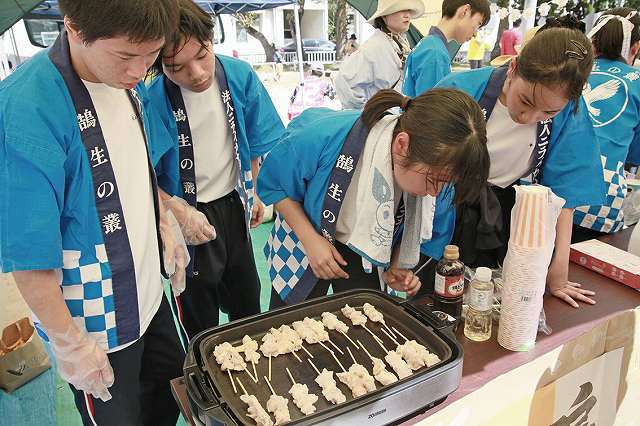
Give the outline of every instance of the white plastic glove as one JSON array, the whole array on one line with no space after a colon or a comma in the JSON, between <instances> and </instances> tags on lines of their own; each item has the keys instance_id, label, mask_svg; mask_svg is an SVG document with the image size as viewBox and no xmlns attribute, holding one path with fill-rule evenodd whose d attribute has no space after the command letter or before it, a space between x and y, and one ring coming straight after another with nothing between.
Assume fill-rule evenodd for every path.
<instances>
[{"instance_id":1,"label":"white plastic glove","mask_svg":"<svg viewBox=\"0 0 640 426\"><path fill-rule=\"evenodd\" d=\"M179 225L187 245L199 245L214 240L216 236L215 228L211 225L204 214L189 204L183 199L175 196L163 202L166 208L172 211Z\"/></svg>"},{"instance_id":2,"label":"white plastic glove","mask_svg":"<svg viewBox=\"0 0 640 426\"><path fill-rule=\"evenodd\" d=\"M56 359L60 376L78 390L88 393L105 402L112 398L107 388L114 384L114 374L105 351L84 331L71 321L66 331L60 332L46 330Z\"/></svg>"},{"instance_id":3,"label":"white plastic glove","mask_svg":"<svg viewBox=\"0 0 640 426\"><path fill-rule=\"evenodd\" d=\"M190 261L190 257L187 248L181 229L176 219L171 210L167 209L161 216L160 227L163 244L163 250L165 270L170 277L171 285L176 296L180 295L186 288L186 268Z\"/></svg>"}]
</instances>

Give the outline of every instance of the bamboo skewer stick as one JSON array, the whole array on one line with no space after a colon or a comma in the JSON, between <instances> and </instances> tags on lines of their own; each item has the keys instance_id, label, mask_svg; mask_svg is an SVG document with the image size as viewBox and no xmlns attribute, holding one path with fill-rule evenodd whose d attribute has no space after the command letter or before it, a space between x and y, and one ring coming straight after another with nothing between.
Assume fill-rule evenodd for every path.
<instances>
[{"instance_id":1,"label":"bamboo skewer stick","mask_svg":"<svg viewBox=\"0 0 640 426\"><path fill-rule=\"evenodd\" d=\"M291 352L294 357L300 362L302 362L302 359L297 355L295 351L293 351Z\"/></svg>"},{"instance_id":2,"label":"bamboo skewer stick","mask_svg":"<svg viewBox=\"0 0 640 426\"><path fill-rule=\"evenodd\" d=\"M344 352L333 342L329 339L328 342L342 355L344 355Z\"/></svg>"},{"instance_id":3,"label":"bamboo skewer stick","mask_svg":"<svg viewBox=\"0 0 640 426\"><path fill-rule=\"evenodd\" d=\"M404 341L409 341L409 339L398 330L394 327L393 326L393 330L404 339L406 340Z\"/></svg>"},{"instance_id":4,"label":"bamboo skewer stick","mask_svg":"<svg viewBox=\"0 0 640 426\"><path fill-rule=\"evenodd\" d=\"M353 345L353 346L357 347L357 344L349 337L347 333L343 332L340 332L343 336L347 338Z\"/></svg>"},{"instance_id":5,"label":"bamboo skewer stick","mask_svg":"<svg viewBox=\"0 0 640 426\"><path fill-rule=\"evenodd\" d=\"M277 395L276 394L269 380L266 376L263 376L264 379L268 385L268 386L271 391L273 395Z\"/></svg>"},{"instance_id":6,"label":"bamboo skewer stick","mask_svg":"<svg viewBox=\"0 0 640 426\"><path fill-rule=\"evenodd\" d=\"M394 343L398 346L400 345L398 341L394 338L384 329L382 329L382 332Z\"/></svg>"},{"instance_id":7,"label":"bamboo skewer stick","mask_svg":"<svg viewBox=\"0 0 640 426\"><path fill-rule=\"evenodd\" d=\"M246 389L243 385L239 378L236 377L236 379L238 383L242 389L244 393L244 395L248 395L248 393Z\"/></svg>"},{"instance_id":8,"label":"bamboo skewer stick","mask_svg":"<svg viewBox=\"0 0 640 426\"><path fill-rule=\"evenodd\" d=\"M340 361L335 355L334 351L329 348L321 342L318 343L323 346L332 356L334 359L338 364L344 373L346 370Z\"/></svg>"},{"instance_id":9,"label":"bamboo skewer stick","mask_svg":"<svg viewBox=\"0 0 640 426\"><path fill-rule=\"evenodd\" d=\"M271 380L272 374L272 358L270 354L269 357L268 374L269 379Z\"/></svg>"},{"instance_id":10,"label":"bamboo skewer stick","mask_svg":"<svg viewBox=\"0 0 640 426\"><path fill-rule=\"evenodd\" d=\"M387 353L388 355L388 351L381 340L378 338L374 338L375 342L382 348L386 355ZM378 337L376 336L374 335L374 337Z\"/></svg>"},{"instance_id":11,"label":"bamboo skewer stick","mask_svg":"<svg viewBox=\"0 0 640 426\"><path fill-rule=\"evenodd\" d=\"M230 370L227 370L229 377L230 380L235 394L239 393L238 392L236 387L235 382L232 375Z\"/></svg>"},{"instance_id":12,"label":"bamboo skewer stick","mask_svg":"<svg viewBox=\"0 0 640 426\"><path fill-rule=\"evenodd\" d=\"M293 386L294 384L295 386L296 382L287 366L286 369L286 370L289 377L292 383Z\"/></svg>"},{"instance_id":13,"label":"bamboo skewer stick","mask_svg":"<svg viewBox=\"0 0 640 426\"><path fill-rule=\"evenodd\" d=\"M245 366L244 370L249 377L256 383L257 383L257 381L246 367Z\"/></svg>"},{"instance_id":14,"label":"bamboo skewer stick","mask_svg":"<svg viewBox=\"0 0 640 426\"><path fill-rule=\"evenodd\" d=\"M391 334L391 336L395 337L395 334L389 326L385 323L383 323L383 327L387 329L386 330Z\"/></svg>"},{"instance_id":15,"label":"bamboo skewer stick","mask_svg":"<svg viewBox=\"0 0 640 426\"><path fill-rule=\"evenodd\" d=\"M363 324L362 326L374 339L380 343L383 341L374 333L365 325Z\"/></svg>"},{"instance_id":16,"label":"bamboo skewer stick","mask_svg":"<svg viewBox=\"0 0 640 426\"><path fill-rule=\"evenodd\" d=\"M347 347L347 349L351 358L352 359L354 364L358 364L354 356L349 347Z\"/></svg>"},{"instance_id":17,"label":"bamboo skewer stick","mask_svg":"<svg viewBox=\"0 0 640 426\"><path fill-rule=\"evenodd\" d=\"M311 359L307 359L307 360L311 365L318 375L322 374L320 372Z\"/></svg>"},{"instance_id":18,"label":"bamboo skewer stick","mask_svg":"<svg viewBox=\"0 0 640 426\"><path fill-rule=\"evenodd\" d=\"M304 347L305 346L301 344L302 349L305 351L310 358L314 358L314 356Z\"/></svg>"},{"instance_id":19,"label":"bamboo skewer stick","mask_svg":"<svg viewBox=\"0 0 640 426\"><path fill-rule=\"evenodd\" d=\"M253 370L254 374L254 376L257 380L258 377L256 367L256 365L254 361L252 361ZM257 381L256 382L257 384Z\"/></svg>"},{"instance_id":20,"label":"bamboo skewer stick","mask_svg":"<svg viewBox=\"0 0 640 426\"><path fill-rule=\"evenodd\" d=\"M369 357L373 362L373 357L370 353L360 341L358 339L358 343L360 346Z\"/></svg>"}]
</instances>

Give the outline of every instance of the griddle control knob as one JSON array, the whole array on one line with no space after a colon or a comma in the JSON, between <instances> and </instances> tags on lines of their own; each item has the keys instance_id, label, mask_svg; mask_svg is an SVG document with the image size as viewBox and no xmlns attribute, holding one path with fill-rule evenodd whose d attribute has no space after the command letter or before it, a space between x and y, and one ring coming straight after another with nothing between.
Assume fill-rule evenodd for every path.
<instances>
[{"instance_id":1,"label":"griddle control knob","mask_svg":"<svg viewBox=\"0 0 640 426\"><path fill-rule=\"evenodd\" d=\"M439 320L447 323L451 323L455 322L455 318L446 313L442 311L435 310L431 312L439 319Z\"/></svg>"}]
</instances>

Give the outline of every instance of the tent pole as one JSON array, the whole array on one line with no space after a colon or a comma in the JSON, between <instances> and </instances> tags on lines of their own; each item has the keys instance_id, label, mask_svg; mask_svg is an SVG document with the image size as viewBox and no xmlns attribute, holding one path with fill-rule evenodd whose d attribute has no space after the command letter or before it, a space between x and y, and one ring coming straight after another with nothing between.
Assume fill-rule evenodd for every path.
<instances>
[{"instance_id":1,"label":"tent pole","mask_svg":"<svg viewBox=\"0 0 640 426\"><path fill-rule=\"evenodd\" d=\"M9 30L9 32L10 40L12 45L15 56L15 62L14 67L15 67L19 66L22 62L19 53L17 45L15 38L13 27Z\"/></svg>"},{"instance_id":2,"label":"tent pole","mask_svg":"<svg viewBox=\"0 0 640 426\"><path fill-rule=\"evenodd\" d=\"M301 93L302 105L303 111L305 107L304 80L303 59L301 35L300 31L299 10L299 4L296 0L294 7L294 14L295 24L297 51L299 73L300 85L299 85Z\"/></svg>"}]
</instances>

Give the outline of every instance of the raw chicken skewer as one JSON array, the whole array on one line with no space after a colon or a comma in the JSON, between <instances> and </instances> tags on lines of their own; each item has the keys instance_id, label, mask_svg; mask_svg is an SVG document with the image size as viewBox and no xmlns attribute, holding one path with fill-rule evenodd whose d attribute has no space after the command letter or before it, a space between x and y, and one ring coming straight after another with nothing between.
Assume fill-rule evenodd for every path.
<instances>
[{"instance_id":1,"label":"raw chicken skewer","mask_svg":"<svg viewBox=\"0 0 640 426\"><path fill-rule=\"evenodd\" d=\"M314 404L317 402L318 398L315 394L309 394L308 388L306 385L297 383L291 374L288 368L286 368L287 373L291 379L292 385L291 389L289 390L289 394L291 394L294 400L294 404L300 409L303 414L308 415L313 414L316 410Z\"/></svg>"},{"instance_id":2,"label":"raw chicken skewer","mask_svg":"<svg viewBox=\"0 0 640 426\"><path fill-rule=\"evenodd\" d=\"M260 354L257 352L258 348L258 343L249 336L245 335L242 340L243 344L239 349L239 351L243 351L245 355L245 361L251 362L253 368L254 376L254 382L257 383L258 376L256 369L256 363L259 362Z\"/></svg>"},{"instance_id":3,"label":"raw chicken skewer","mask_svg":"<svg viewBox=\"0 0 640 426\"><path fill-rule=\"evenodd\" d=\"M338 319L336 315L330 312L324 312L320 315L322 316L322 321L325 327L330 330L334 330L340 333L351 342L353 346L357 347L356 343L349 337L347 333L349 328L344 322Z\"/></svg>"},{"instance_id":4,"label":"raw chicken skewer","mask_svg":"<svg viewBox=\"0 0 640 426\"><path fill-rule=\"evenodd\" d=\"M349 347L347 349L354 363L347 372L339 373L337 375L340 381L347 385L351 391L354 398L360 397L361 396L376 389L374 379L363 365L358 364Z\"/></svg>"},{"instance_id":5,"label":"raw chicken skewer","mask_svg":"<svg viewBox=\"0 0 640 426\"><path fill-rule=\"evenodd\" d=\"M361 347L369 357L373 364L373 375L376 380L384 386L389 385L398 381L397 377L392 373L387 370L384 362L380 359L372 356L362 343L358 339L358 342Z\"/></svg>"},{"instance_id":6,"label":"raw chicken skewer","mask_svg":"<svg viewBox=\"0 0 640 426\"><path fill-rule=\"evenodd\" d=\"M397 375L399 379L402 379L409 376L413 374L412 370L407 363L403 360L401 355L397 352L393 350L389 352L384 345L379 340L378 342L385 352L386 353L385 360L393 369Z\"/></svg>"},{"instance_id":7,"label":"raw chicken skewer","mask_svg":"<svg viewBox=\"0 0 640 426\"><path fill-rule=\"evenodd\" d=\"M376 322L381 323L393 336L394 334L390 327L385 322L383 314L377 310L374 306L366 302L363 306L363 310L365 314L372 322Z\"/></svg>"},{"instance_id":8,"label":"raw chicken skewer","mask_svg":"<svg viewBox=\"0 0 640 426\"><path fill-rule=\"evenodd\" d=\"M361 326L377 341L381 340L366 326L367 318L363 313L350 306L347 303L340 311L351 321L354 326Z\"/></svg>"},{"instance_id":9,"label":"raw chicken skewer","mask_svg":"<svg viewBox=\"0 0 640 426\"><path fill-rule=\"evenodd\" d=\"M262 345L260 346L260 350L264 356L278 356L284 354L290 353L301 362L303 362L295 352L300 349L301 349L302 341L297 334L289 326L283 325L279 329L271 328L271 330L262 337Z\"/></svg>"},{"instance_id":10,"label":"raw chicken skewer","mask_svg":"<svg viewBox=\"0 0 640 426\"><path fill-rule=\"evenodd\" d=\"M276 426L284 424L291 421L290 415L288 407L288 399L281 396L277 395L267 377L263 376L264 379L268 385L270 390L271 390L272 394L267 403L267 410L273 414L276 420L275 423Z\"/></svg>"},{"instance_id":11,"label":"raw chicken skewer","mask_svg":"<svg viewBox=\"0 0 640 426\"><path fill-rule=\"evenodd\" d=\"M344 352L336 345L331 341L328 332L326 331L322 322L306 317L305 317L303 321L296 321L292 324L294 329L303 340L309 344L313 344L321 342L328 342L339 352L344 355Z\"/></svg>"},{"instance_id":12,"label":"raw chicken skewer","mask_svg":"<svg viewBox=\"0 0 640 426\"><path fill-rule=\"evenodd\" d=\"M258 426L273 426L274 424L269 415L264 409L254 395L249 395L242 383L237 377L236 379L238 382L244 393L244 394L240 396L240 399L247 404L247 416L251 418L255 421Z\"/></svg>"},{"instance_id":13,"label":"raw chicken skewer","mask_svg":"<svg viewBox=\"0 0 640 426\"><path fill-rule=\"evenodd\" d=\"M400 344L394 339L383 329L382 331L397 345L396 352L398 352L413 371L418 370L425 366L430 367L441 361L438 356L428 351L427 348L413 340L406 340L405 344Z\"/></svg>"},{"instance_id":14,"label":"raw chicken skewer","mask_svg":"<svg viewBox=\"0 0 640 426\"><path fill-rule=\"evenodd\" d=\"M230 343L226 342L216 346L214 349L213 355L223 371L231 370L236 371L245 371L254 382L256 381L247 369L247 365L237 349L233 347Z\"/></svg>"},{"instance_id":15,"label":"raw chicken skewer","mask_svg":"<svg viewBox=\"0 0 640 426\"><path fill-rule=\"evenodd\" d=\"M333 371L325 369L320 372L311 359L307 359L311 365L318 375L315 380L317 384L321 387L323 395L327 401L333 404L339 404L345 402L346 398L344 394L338 389L335 381L333 377Z\"/></svg>"},{"instance_id":16,"label":"raw chicken skewer","mask_svg":"<svg viewBox=\"0 0 640 426\"><path fill-rule=\"evenodd\" d=\"M335 355L334 351L327 347L324 343L320 342L319 343L320 345L329 352L340 367L344 373L346 370L340 361Z\"/></svg>"}]
</instances>

